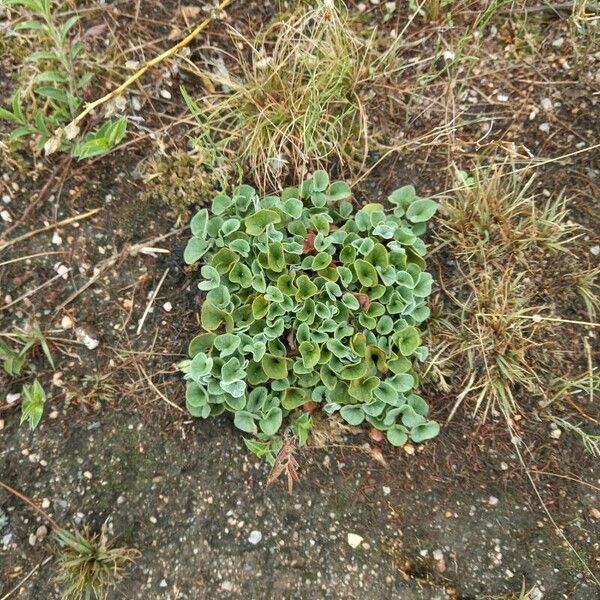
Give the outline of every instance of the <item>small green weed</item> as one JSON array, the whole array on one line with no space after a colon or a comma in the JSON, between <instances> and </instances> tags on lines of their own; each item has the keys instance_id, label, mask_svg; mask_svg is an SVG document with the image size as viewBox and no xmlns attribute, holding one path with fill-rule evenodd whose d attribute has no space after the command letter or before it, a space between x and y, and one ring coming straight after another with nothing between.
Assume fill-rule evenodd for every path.
<instances>
[{"instance_id":1,"label":"small green weed","mask_svg":"<svg viewBox=\"0 0 600 600\"><path fill-rule=\"evenodd\" d=\"M0 118L16 125L10 135L10 140L14 141L29 137L35 138L37 150L45 149L49 153L60 149L71 153L78 158L86 158L104 153L120 142L125 133L127 122L124 118L105 123L95 131L89 133L77 142L78 130L62 132L61 128L71 121L82 103L82 95L95 73L86 69L88 62L85 58L85 49L82 43L73 39L72 32L79 19L76 14L65 20L59 20L54 14L51 0L2 0L5 6L20 8L24 17L15 24L14 31L19 35L27 36L34 50L24 59L26 64L8 108L0 108Z\"/></svg>"},{"instance_id":2,"label":"small green weed","mask_svg":"<svg viewBox=\"0 0 600 600\"><path fill-rule=\"evenodd\" d=\"M21 375L25 366L35 372L35 364L32 360L32 351L39 346L50 365L54 370L54 361L46 338L38 326L33 326L28 329L11 334L7 337L23 345L17 350L0 339L0 358L2 362L4 371L11 377L17 377ZM23 399L21 406L21 424L27 422L32 430L36 429L42 417L46 398L46 392L36 377L32 385L24 384L21 391Z\"/></svg>"}]
</instances>

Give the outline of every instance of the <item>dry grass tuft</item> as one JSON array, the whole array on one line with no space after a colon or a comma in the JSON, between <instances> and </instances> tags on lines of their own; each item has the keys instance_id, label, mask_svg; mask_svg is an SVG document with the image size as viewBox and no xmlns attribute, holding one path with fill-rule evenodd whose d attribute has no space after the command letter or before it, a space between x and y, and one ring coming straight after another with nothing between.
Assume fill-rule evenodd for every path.
<instances>
[{"instance_id":1,"label":"dry grass tuft","mask_svg":"<svg viewBox=\"0 0 600 600\"><path fill-rule=\"evenodd\" d=\"M113 588L123 579L125 567L139 556L138 551L130 548L115 548L111 546L104 530L99 534L93 535L88 531L82 532L71 532L61 529L56 532L56 538L61 548L61 552L58 563L59 573L56 578L58 582L64 585L63 600L71 600L90 599L102 600L107 597L109 590Z\"/></svg>"},{"instance_id":2,"label":"dry grass tuft","mask_svg":"<svg viewBox=\"0 0 600 600\"><path fill-rule=\"evenodd\" d=\"M450 379L460 390L449 419L465 398L474 398L474 413L485 419L490 412L519 413L535 399L548 401L560 379L569 378L574 356L583 353L581 339L586 331L580 327L574 335L572 320L584 320L575 311L584 311L592 320L600 304L597 282L598 269L581 269L581 261L575 254L577 240L584 232L583 228L569 220L565 199L547 200L533 192L533 180L523 178L506 167L477 170L473 177L460 176L465 186L444 203L444 217L438 222L437 235L439 260L444 262L444 273L438 277L443 292L437 301L430 327L433 360L428 370L448 392Z\"/></svg>"},{"instance_id":3,"label":"dry grass tuft","mask_svg":"<svg viewBox=\"0 0 600 600\"><path fill-rule=\"evenodd\" d=\"M288 174L301 179L308 170L334 163L346 167L364 163L369 149L368 119L370 99L374 96L373 88L389 75L397 44L388 44L385 50L378 49L374 33L369 37L355 31L344 8L337 9L332 1L309 8L302 6L290 15L269 25L252 40L244 39L237 31L231 34L236 47L243 47L236 56L228 56L227 67L223 61L212 64L212 71L197 69L200 76L222 90L204 97L199 107L188 98L188 103L198 121L200 133L195 143L202 148L218 146L223 154L248 169L259 187L280 186Z\"/></svg>"}]
</instances>

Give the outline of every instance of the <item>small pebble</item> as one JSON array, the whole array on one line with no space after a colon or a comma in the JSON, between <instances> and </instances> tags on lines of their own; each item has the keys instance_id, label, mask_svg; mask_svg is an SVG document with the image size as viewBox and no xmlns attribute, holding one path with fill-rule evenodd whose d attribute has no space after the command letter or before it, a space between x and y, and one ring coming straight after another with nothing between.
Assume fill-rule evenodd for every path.
<instances>
[{"instance_id":1,"label":"small pebble","mask_svg":"<svg viewBox=\"0 0 600 600\"><path fill-rule=\"evenodd\" d=\"M172 97L172 96L171 92L164 88L160 90L160 94L162 98L167 99L171 99Z\"/></svg>"},{"instance_id":2,"label":"small pebble","mask_svg":"<svg viewBox=\"0 0 600 600\"><path fill-rule=\"evenodd\" d=\"M349 545L353 548L357 548L363 541L363 537L357 534L352 533L348 533L347 536L347 541Z\"/></svg>"},{"instance_id":3,"label":"small pebble","mask_svg":"<svg viewBox=\"0 0 600 600\"><path fill-rule=\"evenodd\" d=\"M172 308L173 308L171 303L169 302L167 302L163 304L163 309L167 312L171 312Z\"/></svg>"},{"instance_id":4,"label":"small pebble","mask_svg":"<svg viewBox=\"0 0 600 600\"><path fill-rule=\"evenodd\" d=\"M539 130L543 132L544 133L549 133L550 129L550 127L549 123L546 122L539 125Z\"/></svg>"},{"instance_id":5,"label":"small pebble","mask_svg":"<svg viewBox=\"0 0 600 600\"><path fill-rule=\"evenodd\" d=\"M488 502L491 506L495 506L498 505L499 501L495 496L490 496L488 500Z\"/></svg>"},{"instance_id":6,"label":"small pebble","mask_svg":"<svg viewBox=\"0 0 600 600\"><path fill-rule=\"evenodd\" d=\"M85 471L83 474L83 475L86 479L91 480L93 477L92 473L88 471Z\"/></svg>"},{"instance_id":7,"label":"small pebble","mask_svg":"<svg viewBox=\"0 0 600 600\"><path fill-rule=\"evenodd\" d=\"M62 239L60 235L55 231L51 240L52 244L57 245L57 246L62 244Z\"/></svg>"},{"instance_id":8,"label":"small pebble","mask_svg":"<svg viewBox=\"0 0 600 600\"><path fill-rule=\"evenodd\" d=\"M257 530L252 530L248 538L248 542L253 545L257 545L262 539L262 534L261 532Z\"/></svg>"},{"instance_id":9,"label":"small pebble","mask_svg":"<svg viewBox=\"0 0 600 600\"><path fill-rule=\"evenodd\" d=\"M3 221L8 222L12 222L12 217L9 211L7 210L2 210L0 213L0 217L1 217Z\"/></svg>"}]
</instances>

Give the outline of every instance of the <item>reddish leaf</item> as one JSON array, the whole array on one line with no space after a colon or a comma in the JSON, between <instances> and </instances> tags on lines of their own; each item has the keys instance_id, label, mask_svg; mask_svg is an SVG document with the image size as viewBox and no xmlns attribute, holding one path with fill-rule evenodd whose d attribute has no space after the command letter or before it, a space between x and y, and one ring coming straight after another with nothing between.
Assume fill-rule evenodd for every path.
<instances>
[{"instance_id":1,"label":"reddish leaf","mask_svg":"<svg viewBox=\"0 0 600 600\"><path fill-rule=\"evenodd\" d=\"M357 299L359 302L360 306L363 310L367 310L369 308L370 304L370 300L367 294L354 292L353 294Z\"/></svg>"},{"instance_id":2,"label":"reddish leaf","mask_svg":"<svg viewBox=\"0 0 600 600\"><path fill-rule=\"evenodd\" d=\"M315 232L311 231L307 234L302 250L302 254L307 254L315 250L314 243L316 236Z\"/></svg>"},{"instance_id":3,"label":"reddish leaf","mask_svg":"<svg viewBox=\"0 0 600 600\"><path fill-rule=\"evenodd\" d=\"M316 402L312 401L308 401L302 405L302 409L306 412L312 412L317 409L318 405Z\"/></svg>"}]
</instances>

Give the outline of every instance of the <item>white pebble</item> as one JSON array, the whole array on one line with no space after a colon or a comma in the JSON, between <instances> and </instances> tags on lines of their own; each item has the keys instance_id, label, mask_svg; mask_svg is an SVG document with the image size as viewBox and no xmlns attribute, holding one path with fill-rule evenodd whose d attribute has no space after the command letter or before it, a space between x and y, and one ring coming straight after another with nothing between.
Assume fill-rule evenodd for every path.
<instances>
[{"instance_id":1,"label":"white pebble","mask_svg":"<svg viewBox=\"0 0 600 600\"><path fill-rule=\"evenodd\" d=\"M599 256L600 254L600 245L596 245L592 247L591 247L590 251L592 255L597 256Z\"/></svg>"},{"instance_id":2,"label":"white pebble","mask_svg":"<svg viewBox=\"0 0 600 600\"><path fill-rule=\"evenodd\" d=\"M352 533L348 533L347 536L347 541L349 545L353 548L357 548L362 542L364 538L361 536L357 534Z\"/></svg>"},{"instance_id":3,"label":"white pebble","mask_svg":"<svg viewBox=\"0 0 600 600\"><path fill-rule=\"evenodd\" d=\"M541 124L540 123L539 130L545 133L549 133L550 129L550 127L549 123L546 122Z\"/></svg>"},{"instance_id":4,"label":"white pebble","mask_svg":"<svg viewBox=\"0 0 600 600\"><path fill-rule=\"evenodd\" d=\"M548 112L552 111L553 107L553 104L551 99L546 97L541 99L541 105L544 111Z\"/></svg>"},{"instance_id":5,"label":"white pebble","mask_svg":"<svg viewBox=\"0 0 600 600\"><path fill-rule=\"evenodd\" d=\"M488 500L488 502L491 506L495 506L498 505L499 501L495 496L490 496Z\"/></svg>"},{"instance_id":6,"label":"white pebble","mask_svg":"<svg viewBox=\"0 0 600 600\"><path fill-rule=\"evenodd\" d=\"M167 302L163 304L163 309L167 312L171 312L172 308L173 308L171 303L169 302Z\"/></svg>"},{"instance_id":7,"label":"white pebble","mask_svg":"<svg viewBox=\"0 0 600 600\"><path fill-rule=\"evenodd\" d=\"M248 538L248 542L253 545L257 545L262 539L262 534L261 532L257 530L252 530Z\"/></svg>"},{"instance_id":8,"label":"white pebble","mask_svg":"<svg viewBox=\"0 0 600 600\"><path fill-rule=\"evenodd\" d=\"M172 95L170 91L164 88L160 90L160 94L162 98L167 99L171 99L172 97Z\"/></svg>"},{"instance_id":9,"label":"white pebble","mask_svg":"<svg viewBox=\"0 0 600 600\"><path fill-rule=\"evenodd\" d=\"M62 243L62 239L60 235L55 231L52 237L52 241L51 239L52 244L57 245L61 245Z\"/></svg>"}]
</instances>

